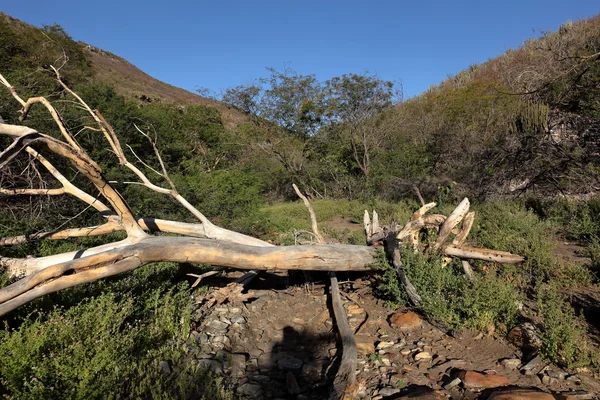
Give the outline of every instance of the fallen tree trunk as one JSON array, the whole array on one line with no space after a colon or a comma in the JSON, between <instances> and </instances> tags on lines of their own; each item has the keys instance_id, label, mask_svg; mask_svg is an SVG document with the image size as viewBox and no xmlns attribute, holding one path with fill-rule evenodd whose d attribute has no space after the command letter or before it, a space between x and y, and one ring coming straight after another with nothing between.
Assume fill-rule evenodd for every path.
<instances>
[{"instance_id":1,"label":"fallen tree trunk","mask_svg":"<svg viewBox=\"0 0 600 400\"><path fill-rule=\"evenodd\" d=\"M250 270L302 270L325 271L367 271L371 269L369 265L376 262L376 249L364 246L339 245L284 246L260 247L206 239L182 237L148 237L136 243L124 245L80 258L76 258L60 263L56 263L0 290L0 315L36 298L62 289L124 272L148 263L163 261L204 264ZM29 264L35 264L36 259L22 259ZM135 263L129 262L119 264L124 260L136 260ZM14 263L20 259L11 259ZM17 298L21 300L12 301Z\"/></svg>"},{"instance_id":2,"label":"fallen tree trunk","mask_svg":"<svg viewBox=\"0 0 600 400\"><path fill-rule=\"evenodd\" d=\"M21 105L21 122L25 119L30 108L36 104L41 104L48 110L64 140L36 131L30 127L0 123L0 134L13 138L13 143L0 152L0 169L12 162L23 152L28 152L31 163L40 163L63 187L55 189L37 188L0 187L0 196L34 195L71 195L95 209L108 220L105 224L94 227L72 228L31 234L0 239L0 246L16 245L38 240L55 240L76 237L104 235L121 230L127 235L126 239L87 249L44 257L19 259L0 256L0 266L5 268L10 277L23 279L0 289L0 316L45 294L135 269L147 263L165 261L208 264L239 269L258 270L369 271L379 262L375 248L366 246L336 245L290 246L278 247L256 238L216 226L180 194L169 177L159 152L151 138L138 128L139 132L149 139L159 163L161 172L150 167L136 155L138 161L168 182L168 187L162 187L154 183L136 166L127 159L114 130L99 112L90 108L79 96L68 88L55 69L57 82L75 99L75 103L88 114L97 128L91 130L101 132L121 166L136 176L137 183L156 193L169 196L198 220L195 224L135 216L126 201L106 178L99 164L90 158L83 147L70 132L51 103L42 97L23 100L1 74L0 82ZM463 245L473 222L474 214L468 213L469 201L465 198L449 217L438 214L425 215L436 203L426 204L416 211L404 226L380 226L378 215L373 211L373 223L365 213L365 230L368 245L388 243L386 250L391 263L396 267L400 280L416 304L421 300L403 270L400 257L401 242L407 242L416 251L440 252L446 256L490 261L500 263L519 263L523 258L506 252L468 247ZM76 187L35 149L34 145L65 159L93 184L102 197L102 201ZM438 233L437 240L430 244L419 243L419 234L427 230L434 230ZM308 203L314 233L320 242L324 241L317 228L314 212ZM445 243L462 221L462 228L450 245ZM155 232L164 232L183 236L151 236Z\"/></svg>"}]
</instances>

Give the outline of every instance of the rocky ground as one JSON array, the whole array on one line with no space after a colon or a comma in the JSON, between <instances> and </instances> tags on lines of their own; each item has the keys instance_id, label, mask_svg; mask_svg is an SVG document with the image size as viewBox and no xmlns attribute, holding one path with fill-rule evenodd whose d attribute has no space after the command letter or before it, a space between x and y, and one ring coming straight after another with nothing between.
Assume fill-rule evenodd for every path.
<instances>
[{"instance_id":1,"label":"rocky ground","mask_svg":"<svg viewBox=\"0 0 600 400\"><path fill-rule=\"evenodd\" d=\"M573 375L545 362L538 357L489 332L485 333L467 331L451 336L423 320L419 315L407 310L391 310L371 294L371 282L359 279L340 284L351 328L355 331L359 353L357 377L358 384L353 393L354 398L376 399L427 398L477 399L596 399L600 384L588 376L579 374ZM285 274L263 274L248 286L246 295L232 296L226 300L211 293L197 296L191 340L195 341L199 349L194 361L223 376L240 399L326 399L339 361L340 349L336 342L336 330L332 320L327 285L321 284L290 286ZM237 275L231 275L210 283L224 285Z\"/></svg>"}]
</instances>

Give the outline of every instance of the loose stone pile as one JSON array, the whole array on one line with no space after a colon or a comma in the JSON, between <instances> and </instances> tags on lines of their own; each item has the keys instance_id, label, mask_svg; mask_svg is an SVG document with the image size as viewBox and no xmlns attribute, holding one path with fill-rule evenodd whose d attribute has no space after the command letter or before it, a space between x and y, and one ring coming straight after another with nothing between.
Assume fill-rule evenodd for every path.
<instances>
[{"instance_id":1,"label":"loose stone pile","mask_svg":"<svg viewBox=\"0 0 600 400\"><path fill-rule=\"evenodd\" d=\"M467 332L457 337L452 337L432 326L411 310L391 313L375 298L364 294L368 285L360 281L344 288L345 304L351 328L355 331L359 356L355 397L374 400L412 398L441 399L451 398L456 399L594 399L588 378L570 374L535 357L525 360L519 350L506 341L484 336L477 332ZM223 304L196 311L195 327L190 336L196 350L194 362L224 377L239 399L322 399L327 397L339 360L335 334L327 301L326 287L320 285L309 289L300 287L283 290L253 290L254 298L240 304Z\"/></svg>"}]
</instances>

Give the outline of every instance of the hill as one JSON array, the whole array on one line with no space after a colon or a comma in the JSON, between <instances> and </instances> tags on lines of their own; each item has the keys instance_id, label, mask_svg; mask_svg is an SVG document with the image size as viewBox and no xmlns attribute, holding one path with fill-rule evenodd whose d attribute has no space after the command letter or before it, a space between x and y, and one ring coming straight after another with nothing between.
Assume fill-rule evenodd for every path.
<instances>
[{"instance_id":1,"label":"hill","mask_svg":"<svg viewBox=\"0 0 600 400\"><path fill-rule=\"evenodd\" d=\"M226 127L233 127L246 120L245 116L233 108L222 103L165 83L150 76L126 60L111 53L81 42L75 42L59 25L47 26L40 28L34 27L0 12L0 65L3 74L8 75L17 70L32 72L64 60L61 56L62 51L69 59L62 69L63 75L72 83L93 82L114 87L117 93L129 100L145 103L177 104L181 106L198 105L213 107L218 110Z\"/></svg>"},{"instance_id":2,"label":"hill","mask_svg":"<svg viewBox=\"0 0 600 400\"><path fill-rule=\"evenodd\" d=\"M156 102L186 105L200 105L213 107L219 111L225 124L229 127L233 127L247 120L246 116L232 107L215 100L203 97L196 94L160 81L147 74L123 58L87 44L80 43L92 66L94 72L93 79L99 82L114 86L117 92L126 98L139 100L140 102L151 103Z\"/></svg>"}]
</instances>

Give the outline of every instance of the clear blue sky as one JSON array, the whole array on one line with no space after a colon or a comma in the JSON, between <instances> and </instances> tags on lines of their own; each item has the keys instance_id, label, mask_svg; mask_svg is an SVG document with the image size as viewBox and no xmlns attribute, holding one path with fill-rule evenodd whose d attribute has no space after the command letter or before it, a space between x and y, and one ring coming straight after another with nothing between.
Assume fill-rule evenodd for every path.
<instances>
[{"instance_id":1,"label":"clear blue sky","mask_svg":"<svg viewBox=\"0 0 600 400\"><path fill-rule=\"evenodd\" d=\"M402 1L305 0L301 1L281 0L212 1L64 0L57 2L34 0L1 0L0 11L34 25L58 23L74 38L120 55L151 75L170 84L193 91L198 87L206 87L215 91L250 81L265 74L265 67L270 66L280 69L289 66L302 74L315 73L320 80L351 72L361 73L368 70L384 79L402 81L406 96L413 96L474 63L483 62L521 44L527 38L538 36L542 31L555 30L566 21L590 17L600 12L600 2L596 0L529 0L430 1L424 0Z\"/></svg>"}]
</instances>

